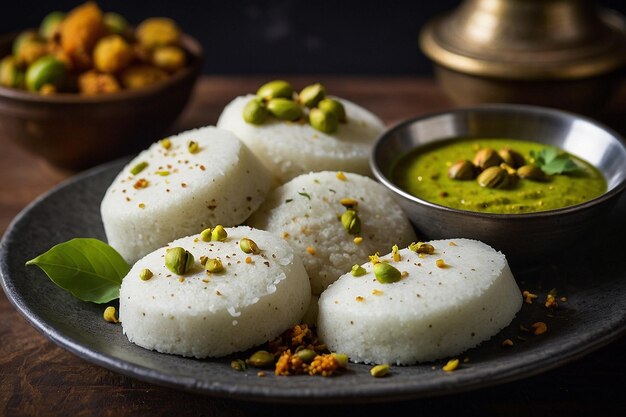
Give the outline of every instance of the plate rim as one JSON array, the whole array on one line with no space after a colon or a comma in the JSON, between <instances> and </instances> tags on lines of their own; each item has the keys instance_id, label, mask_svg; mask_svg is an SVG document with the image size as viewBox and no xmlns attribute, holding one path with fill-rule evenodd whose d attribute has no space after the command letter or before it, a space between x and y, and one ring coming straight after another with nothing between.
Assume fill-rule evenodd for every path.
<instances>
[{"instance_id":1,"label":"plate rim","mask_svg":"<svg viewBox=\"0 0 626 417\"><path fill-rule=\"evenodd\" d=\"M511 366L503 369L484 371L477 375L452 374L449 383L437 382L422 388L412 385L379 384L373 388L353 388L330 392L324 386L299 392L284 391L261 385L232 385L219 381L214 381L207 387L206 382L195 376L168 375L159 370L123 360L84 346L49 323L42 317L32 310L21 294L17 293L12 285L6 255L17 228L34 208L41 204L52 195L79 182L86 181L117 166L121 167L132 157L124 157L90 169L65 180L36 198L30 203L11 221L0 242L0 285L10 303L38 332L58 346L91 363L123 375L157 385L197 393L214 397L263 402L332 404L353 402L372 403L414 399L460 393L502 384L530 377L569 363L616 340L626 334L626 313L611 327L600 326L598 331L588 333L584 341L571 342L561 345L558 354L542 352L532 363L532 368Z\"/></svg>"}]
</instances>

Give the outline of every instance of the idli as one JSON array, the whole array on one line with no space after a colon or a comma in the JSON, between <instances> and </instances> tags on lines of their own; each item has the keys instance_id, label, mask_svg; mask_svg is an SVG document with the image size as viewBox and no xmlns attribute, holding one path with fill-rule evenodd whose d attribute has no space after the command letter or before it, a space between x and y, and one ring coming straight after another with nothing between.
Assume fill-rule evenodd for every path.
<instances>
[{"instance_id":1,"label":"idli","mask_svg":"<svg viewBox=\"0 0 626 417\"><path fill-rule=\"evenodd\" d=\"M271 186L271 175L248 148L231 133L214 127L206 127L185 132L154 144L125 166L107 190L101 205L101 214L108 243L118 251L129 263L133 263L141 257L177 238L195 233L207 227L218 224L233 226L241 224L264 200Z\"/></svg>"},{"instance_id":2,"label":"idli","mask_svg":"<svg viewBox=\"0 0 626 417\"><path fill-rule=\"evenodd\" d=\"M136 263L123 280L120 291L120 318L124 332L130 341L145 348L167 353L199 358L221 356L251 348L274 338L290 327L298 323L308 308L311 294L307 276L300 259L286 242L270 233L241 226L234 228L225 228L228 235L225 241L203 241L200 234L179 239L149 254ZM168 249L182 248L194 256L184 271L185 260L180 261L181 270L175 273L166 267ZM251 239L259 249L256 253L245 253L239 245L243 238ZM216 258L220 260L222 269L214 267Z\"/></svg>"},{"instance_id":3,"label":"idli","mask_svg":"<svg viewBox=\"0 0 626 417\"><path fill-rule=\"evenodd\" d=\"M287 241L301 257L310 278L313 293L318 295L330 284L351 268L353 264L360 262L370 254L379 251L384 253L390 250L393 244L407 245L416 239L414 231L405 214L384 186L367 177L352 173L326 171L301 175L272 191L267 199L248 221L251 226L276 233Z\"/></svg>"},{"instance_id":4,"label":"idli","mask_svg":"<svg viewBox=\"0 0 626 417\"><path fill-rule=\"evenodd\" d=\"M407 365L457 355L492 337L509 324L522 306L522 297L504 255L481 242L467 239L435 240L429 243L435 249L433 254L420 254L405 248L397 252L397 260L390 254L380 258L380 265L375 272L371 262L361 265L363 270L345 274L320 296L317 326L318 334L331 351L344 352L355 362ZM378 279L395 282L381 283Z\"/></svg>"},{"instance_id":5,"label":"idli","mask_svg":"<svg viewBox=\"0 0 626 417\"><path fill-rule=\"evenodd\" d=\"M286 121L269 117L262 125L247 123L242 116L246 105L257 96L247 95L236 98L226 106L219 118L217 126L232 132L245 142L273 174L278 183L283 183L299 175L313 171L334 170L342 170L370 176L368 160L373 142L383 132L385 127L382 121L371 112L356 104L344 99L333 98L343 104L348 122L340 124L338 129L333 133L324 133L313 128L309 123L297 121Z\"/></svg>"}]
</instances>

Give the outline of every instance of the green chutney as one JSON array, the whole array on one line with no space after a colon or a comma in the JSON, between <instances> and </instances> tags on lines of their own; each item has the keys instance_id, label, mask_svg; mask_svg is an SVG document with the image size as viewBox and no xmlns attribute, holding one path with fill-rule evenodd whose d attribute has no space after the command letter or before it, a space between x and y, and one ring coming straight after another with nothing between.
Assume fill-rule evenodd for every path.
<instances>
[{"instance_id":1,"label":"green chutney","mask_svg":"<svg viewBox=\"0 0 626 417\"><path fill-rule=\"evenodd\" d=\"M472 139L457 138L443 141L414 150L401 157L392 168L392 179L395 184L407 192L421 199L437 204L457 209L480 212L505 214L526 213L556 209L578 204L599 196L607 191L607 184L602 174L589 163L575 156L568 154L580 169L570 173L548 176L547 180L542 182L525 179L519 179L512 187L505 189L482 188L475 180L458 180L449 178L448 173L449 167L457 161L466 159L472 161L477 151L483 148L491 148L497 151L506 148L516 151L524 156L527 164L532 163L530 151L538 152L548 146L537 142L496 138Z\"/></svg>"}]
</instances>

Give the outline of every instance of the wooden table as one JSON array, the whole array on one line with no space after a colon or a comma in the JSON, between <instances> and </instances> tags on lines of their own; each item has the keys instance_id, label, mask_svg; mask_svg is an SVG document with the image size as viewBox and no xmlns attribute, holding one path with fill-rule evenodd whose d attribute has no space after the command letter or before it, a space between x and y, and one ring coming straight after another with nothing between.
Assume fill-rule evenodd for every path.
<instances>
[{"instance_id":1,"label":"wooden table","mask_svg":"<svg viewBox=\"0 0 626 417\"><path fill-rule=\"evenodd\" d=\"M103 415L119 416L140 415L195 415L218 416L279 415L354 415L359 414L390 415L406 412L447 415L452 412L485 415L532 416L543 415L584 416L588 415L621 416L626 410L626 337L621 339L573 363L528 379L457 395L406 402L360 406L351 405L317 406L261 404L214 398L164 388L126 377L91 364L56 346L28 325L2 294L0 298L0 416L27 415L32 416L55 415L80 416ZM321 81L335 94L357 102L377 113L389 124L423 113L445 109L451 106L432 80L415 78L350 78L321 77ZM33 199L72 174L52 167L44 161L29 154L2 138L0 154L0 231L4 232L12 218ZM207 77L201 80L192 101L174 131L215 123L222 107L233 97L253 90L269 77L243 78ZM602 119L624 134L626 130L626 88L622 88L617 98L603 114ZM300 86L319 78L291 77L294 84Z\"/></svg>"}]
</instances>

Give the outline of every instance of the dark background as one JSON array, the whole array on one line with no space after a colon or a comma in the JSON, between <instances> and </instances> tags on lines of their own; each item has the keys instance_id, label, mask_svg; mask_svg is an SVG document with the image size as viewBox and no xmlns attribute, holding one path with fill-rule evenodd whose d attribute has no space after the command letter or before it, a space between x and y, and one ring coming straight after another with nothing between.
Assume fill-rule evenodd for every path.
<instances>
[{"instance_id":1,"label":"dark background","mask_svg":"<svg viewBox=\"0 0 626 417\"><path fill-rule=\"evenodd\" d=\"M166 16L175 19L183 29L198 39L204 47L206 56L204 72L211 74L266 74L270 73L301 74L323 73L330 74L430 74L430 63L420 52L417 41L420 29L430 17L456 7L461 0L382 1L364 0L266 0L262 1L244 0L188 0L168 1L102 0L97 2L104 11L113 11L124 15L133 25L150 16ZM36 26L49 11L57 10L67 11L84 1L77 0L45 1L41 0L27 1L4 1L0 14L0 32L5 33ZM598 0L597 4L626 13L626 0Z\"/></svg>"}]
</instances>

